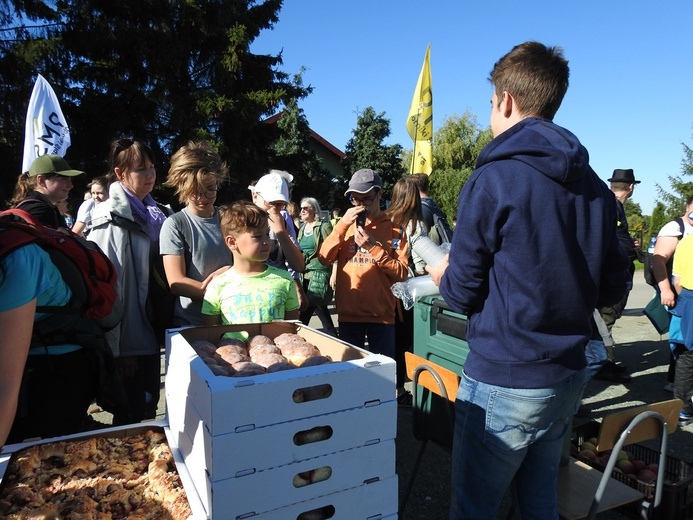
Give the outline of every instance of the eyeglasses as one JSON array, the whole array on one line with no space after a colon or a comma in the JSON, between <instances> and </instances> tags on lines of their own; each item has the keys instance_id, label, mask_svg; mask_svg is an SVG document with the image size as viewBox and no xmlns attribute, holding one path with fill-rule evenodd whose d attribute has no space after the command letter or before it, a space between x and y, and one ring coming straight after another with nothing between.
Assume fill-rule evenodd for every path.
<instances>
[{"instance_id":1,"label":"eyeglasses","mask_svg":"<svg viewBox=\"0 0 693 520\"><path fill-rule=\"evenodd\" d=\"M286 208L287 203L286 203L282 201L277 201L273 202L265 201L266 205L275 207L276 209L281 211L282 210Z\"/></svg>"},{"instance_id":2,"label":"eyeglasses","mask_svg":"<svg viewBox=\"0 0 693 520\"><path fill-rule=\"evenodd\" d=\"M376 199L378 195L376 194L370 197L355 197L352 195L350 195L349 199L353 206L354 205L368 205L372 203Z\"/></svg>"},{"instance_id":3,"label":"eyeglasses","mask_svg":"<svg viewBox=\"0 0 693 520\"><path fill-rule=\"evenodd\" d=\"M309 206L307 207L302 207L301 206L300 211L310 212L313 208Z\"/></svg>"},{"instance_id":4,"label":"eyeglasses","mask_svg":"<svg viewBox=\"0 0 693 520\"><path fill-rule=\"evenodd\" d=\"M207 189L203 192L197 193L194 195L198 198L202 198L213 199L217 197L218 189L218 187L216 187L212 189Z\"/></svg>"}]
</instances>

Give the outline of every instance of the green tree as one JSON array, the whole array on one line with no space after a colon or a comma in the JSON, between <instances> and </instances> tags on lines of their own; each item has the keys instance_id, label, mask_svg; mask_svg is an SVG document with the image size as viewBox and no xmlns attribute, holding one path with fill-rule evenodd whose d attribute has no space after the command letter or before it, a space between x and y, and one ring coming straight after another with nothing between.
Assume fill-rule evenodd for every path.
<instances>
[{"instance_id":1,"label":"green tree","mask_svg":"<svg viewBox=\"0 0 693 520\"><path fill-rule=\"evenodd\" d=\"M396 182L406 171L402 164L401 157L403 149L400 144L387 145L383 142L391 135L390 120L385 118L385 113L377 114L373 107L367 107L357 118L357 127L352 131L353 137L347 142L343 164L347 178L342 179L335 191L335 195L345 192L349 178L353 173L362 168L369 168L375 170L381 175L383 182L383 189L387 197Z\"/></svg>"},{"instance_id":2,"label":"green tree","mask_svg":"<svg viewBox=\"0 0 693 520\"><path fill-rule=\"evenodd\" d=\"M665 223L681 215L685 209L686 203L686 199L693 194L693 181L689 180L693 173L693 150L683 142L684 157L681 162L681 174L677 176L669 176L668 179L671 185L672 192L666 191L663 187L658 184L656 185L660 199L658 202L663 204L665 212ZM659 228L650 227L654 232L658 232Z\"/></svg>"},{"instance_id":3,"label":"green tree","mask_svg":"<svg viewBox=\"0 0 693 520\"><path fill-rule=\"evenodd\" d=\"M322 167L322 163L311 146L311 136L308 122L303 111L296 102L292 100L287 106L277 124L280 134L272 149L275 155L274 163L276 168L288 171L294 176L292 195L293 200L298 203L304 197L314 197L327 209L331 203L332 189L330 173Z\"/></svg>"},{"instance_id":4,"label":"green tree","mask_svg":"<svg viewBox=\"0 0 693 520\"><path fill-rule=\"evenodd\" d=\"M462 188L473 171L477 158L483 149L492 139L490 127L484 128L480 126L476 117L470 111L466 111L462 116L454 115L446 118L441 126L435 131L433 139L433 170L430 176L429 193L446 215L451 223L457 212L457 199ZM403 162L408 172L408 166L411 161L412 150L407 150L403 155Z\"/></svg>"},{"instance_id":5,"label":"green tree","mask_svg":"<svg viewBox=\"0 0 693 520\"><path fill-rule=\"evenodd\" d=\"M30 2L15 0L11 2L19 15L20 25L0 35L12 34L0 44L0 80L4 85L13 84L19 70L21 77L17 89L0 90L0 106L13 108L26 107L36 73L44 75L61 98L61 105L71 127L72 145L67 158L91 175L102 174L108 142L117 136L136 136L149 142L157 153L160 178L167 170L167 158L182 144L192 139L208 139L216 142L223 157L229 164L235 183L219 195L222 202L245 194L247 183L272 166L271 147L277 136L277 129L260 121L292 101L304 97L311 91L279 70L282 57L250 53L250 45L262 31L277 23L282 0L233 0L219 1L153 0ZM0 115L0 151L4 164L16 171L21 161L22 140L16 129L23 128L23 114L11 116L5 108ZM35 20L38 28L32 29L26 25L26 20Z\"/></svg>"},{"instance_id":6,"label":"green tree","mask_svg":"<svg viewBox=\"0 0 693 520\"><path fill-rule=\"evenodd\" d=\"M658 201L656 203L649 221L648 232L646 247L653 236L656 236L660 229L668 222L673 219L667 217L666 212L666 207L662 202Z\"/></svg>"}]
</instances>

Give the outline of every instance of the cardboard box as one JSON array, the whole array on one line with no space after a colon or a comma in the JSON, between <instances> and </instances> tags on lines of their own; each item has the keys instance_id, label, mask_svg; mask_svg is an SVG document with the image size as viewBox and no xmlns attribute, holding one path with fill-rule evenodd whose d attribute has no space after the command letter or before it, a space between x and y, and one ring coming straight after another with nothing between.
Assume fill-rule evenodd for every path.
<instances>
[{"instance_id":1,"label":"cardboard box","mask_svg":"<svg viewBox=\"0 0 693 520\"><path fill-rule=\"evenodd\" d=\"M185 407L191 404L212 436L255 429L274 424L302 419L343 410L365 407L395 400L395 362L390 358L360 349L296 322L276 321L272 323L178 329L169 330L167 336L167 374L166 379L167 405L167 412L171 425L178 425L180 418L186 416ZM251 335L263 334L273 338L284 332L296 333L318 347L323 355L328 355L336 362L327 364L249 377L233 377L215 376L196 354L190 345L191 341L202 339L216 343L225 332L245 330ZM296 403L299 396L312 391L321 391L324 398Z\"/></svg>"},{"instance_id":2,"label":"cardboard box","mask_svg":"<svg viewBox=\"0 0 693 520\"><path fill-rule=\"evenodd\" d=\"M0 484L13 453L35 445L57 442L79 440L92 438L121 437L140 434L149 430L163 431L166 435L169 446L173 455L175 464L192 511L191 519L198 520L206 519L207 515L191 478L184 463L183 458L176 443L172 441L167 421L150 421L152 422L141 423L108 428L81 433L16 444L5 445L0 453Z\"/></svg>"},{"instance_id":3,"label":"cardboard box","mask_svg":"<svg viewBox=\"0 0 693 520\"><path fill-rule=\"evenodd\" d=\"M185 437L178 436L181 452L191 465L196 461L202 462L210 480L215 481L257 472L262 470L357 447L372 445L396 438L397 427L397 405L395 400L370 406L331 413L254 429L214 436L204 427L204 423L191 404L185 407L186 413L183 424L176 425L175 429ZM306 442L311 434L325 438L312 442Z\"/></svg>"},{"instance_id":4,"label":"cardboard box","mask_svg":"<svg viewBox=\"0 0 693 520\"><path fill-rule=\"evenodd\" d=\"M202 502L210 518L223 519L249 518L253 516L361 486L365 484L396 478L395 467L395 442L391 440L374 445L347 450L237 477L212 482L204 470L204 462L194 459L195 454L186 458L186 464ZM332 471L328 479L300 487L294 487L295 475L326 467ZM383 496L380 510L392 511L397 509L397 498Z\"/></svg>"},{"instance_id":5,"label":"cardboard box","mask_svg":"<svg viewBox=\"0 0 693 520\"><path fill-rule=\"evenodd\" d=\"M281 520L303 518L316 518L336 520L350 520L397 519L398 481L396 476L388 479L372 482L350 489L326 495L310 500L257 515L236 517L238 519L248 518L250 520Z\"/></svg>"}]
</instances>

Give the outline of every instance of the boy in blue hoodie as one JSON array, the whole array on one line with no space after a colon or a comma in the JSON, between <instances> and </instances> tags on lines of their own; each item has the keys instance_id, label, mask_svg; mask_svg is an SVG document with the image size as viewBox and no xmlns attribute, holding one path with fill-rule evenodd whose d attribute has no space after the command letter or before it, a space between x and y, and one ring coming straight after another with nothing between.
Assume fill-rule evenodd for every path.
<instances>
[{"instance_id":1,"label":"boy in blue hoodie","mask_svg":"<svg viewBox=\"0 0 693 520\"><path fill-rule=\"evenodd\" d=\"M590 318L595 308L619 302L627 288L627 259L616 237L616 207L613 194L589 166L588 153L573 134L551 122L568 88L569 68L560 48L550 48L534 41L518 45L496 63L492 71L491 126L494 138L479 155L475 171L459 194L457 224L448 261L428 269L449 306L469 316L468 353L456 399L456 421L453 445L451 519L496 518L498 506L513 480L521 518L558 518L556 485L563 440L587 382L585 349L591 334Z\"/></svg>"}]
</instances>

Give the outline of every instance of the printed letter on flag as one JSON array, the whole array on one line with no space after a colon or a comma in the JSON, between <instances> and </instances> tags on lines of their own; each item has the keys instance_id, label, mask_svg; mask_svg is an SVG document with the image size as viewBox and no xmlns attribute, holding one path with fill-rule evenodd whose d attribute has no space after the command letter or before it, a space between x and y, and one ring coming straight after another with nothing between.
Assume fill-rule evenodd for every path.
<instances>
[{"instance_id":1,"label":"printed letter on flag","mask_svg":"<svg viewBox=\"0 0 693 520\"><path fill-rule=\"evenodd\" d=\"M39 74L35 83L28 107L25 128L25 136L22 172L27 172L32 162L39 156L49 154L64 156L71 143L69 129L55 93L48 82Z\"/></svg>"},{"instance_id":2,"label":"printed letter on flag","mask_svg":"<svg viewBox=\"0 0 693 520\"><path fill-rule=\"evenodd\" d=\"M432 148L433 126L432 91L429 54L430 56L430 44L427 48L423 64L413 97L406 125L408 133L414 141L414 148L411 173L421 173L430 174L432 170Z\"/></svg>"}]
</instances>

